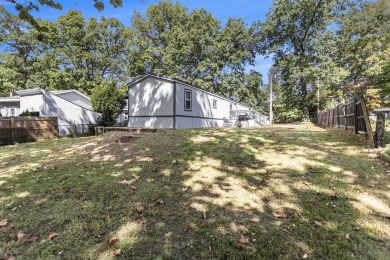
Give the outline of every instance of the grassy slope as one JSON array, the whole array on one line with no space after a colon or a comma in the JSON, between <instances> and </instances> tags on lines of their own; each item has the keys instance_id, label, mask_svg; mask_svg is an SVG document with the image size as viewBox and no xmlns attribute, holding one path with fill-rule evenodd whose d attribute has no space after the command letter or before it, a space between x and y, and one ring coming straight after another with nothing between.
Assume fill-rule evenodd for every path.
<instances>
[{"instance_id":1,"label":"grassy slope","mask_svg":"<svg viewBox=\"0 0 390 260\"><path fill-rule=\"evenodd\" d=\"M142 133L137 141L126 144L114 143L121 133L110 133L96 137L55 140L4 147L0 147L0 221L6 219L15 226L8 232L0 231L0 257L11 254L21 259L47 259L62 258L69 259L94 258L107 259L114 258L113 249L121 248L122 254L118 258L220 258L302 258L306 253L309 258L337 258L384 259L389 255L390 222L380 214L390 214L390 176L386 171L388 167L369 157L360 141L349 133L318 128L308 124L249 129L178 130L153 133ZM16 241L16 235L19 230L26 234L35 234L39 240L29 244L21 244ZM110 236L119 236L119 242L109 246L107 241ZM59 237L47 241L50 232L60 233ZM285 213L286 218L274 218L273 213ZM321 227L313 221L321 222Z\"/></svg>"}]
</instances>

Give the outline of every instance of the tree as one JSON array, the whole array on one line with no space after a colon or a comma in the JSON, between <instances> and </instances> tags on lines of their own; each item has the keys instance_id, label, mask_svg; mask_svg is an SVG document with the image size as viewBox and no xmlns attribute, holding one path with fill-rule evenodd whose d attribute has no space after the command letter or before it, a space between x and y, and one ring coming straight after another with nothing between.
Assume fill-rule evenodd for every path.
<instances>
[{"instance_id":1,"label":"tree","mask_svg":"<svg viewBox=\"0 0 390 260\"><path fill-rule=\"evenodd\" d=\"M57 61L58 73L52 74L54 78L52 88L56 89L65 86L71 89L77 89L89 95L93 88L101 84L106 79L110 81L116 80L120 83L127 81L128 43L132 38L132 34L131 30L125 27L121 22L114 18L106 18L102 17L99 22L93 18L86 21L81 12L73 11L68 11L66 15L60 17L55 23L51 25L48 35L49 41L52 48L44 55L53 56Z\"/></svg>"},{"instance_id":2,"label":"tree","mask_svg":"<svg viewBox=\"0 0 390 260\"><path fill-rule=\"evenodd\" d=\"M44 44L38 41L36 36L38 32L32 27L11 14L8 13L3 10L3 14L0 18L0 28L2 28L2 44L3 50L0 54L0 85L4 92L8 92L12 89L24 89L30 85L32 76L35 72L35 66L37 59L44 52Z\"/></svg>"},{"instance_id":3,"label":"tree","mask_svg":"<svg viewBox=\"0 0 390 260\"><path fill-rule=\"evenodd\" d=\"M56 9L62 10L62 6L59 2L52 0L25 1L24 0L24 5L21 1L13 0L4 0L14 5L15 9L18 13L20 19L28 22L39 31L46 31L47 27L41 25L30 13L32 10L39 11L39 7L38 2L42 6L47 6ZM101 0L93 0L94 6L97 10L102 11L105 7L105 2L107 1ZM115 7L122 7L122 0L109 0L109 3ZM0 12L2 11L0 8Z\"/></svg>"},{"instance_id":4,"label":"tree","mask_svg":"<svg viewBox=\"0 0 390 260\"><path fill-rule=\"evenodd\" d=\"M350 9L340 20L340 29L337 34L339 40L338 46L341 56L338 57L344 67L348 68L350 72L348 82L354 82L366 80L372 81L380 74L384 64L390 57L390 2L387 0L379 0L375 2L365 2L360 5Z\"/></svg>"},{"instance_id":5,"label":"tree","mask_svg":"<svg viewBox=\"0 0 390 260\"><path fill-rule=\"evenodd\" d=\"M123 109L126 103L124 99L124 91L121 91L117 86L115 82L109 83L95 87L92 91L91 99L94 110L95 110L103 114L102 115L98 123L103 126L111 126L115 124L116 120Z\"/></svg>"},{"instance_id":6,"label":"tree","mask_svg":"<svg viewBox=\"0 0 390 260\"><path fill-rule=\"evenodd\" d=\"M347 8L354 3L350 1L342 0L331 0L327 1L321 0L295 0L291 1L277 0L271 8L271 12L267 14L267 21L258 23L258 52L263 55L274 55L275 64L281 69L281 75L285 89L285 100L290 107L298 108L302 111L302 115L307 118L312 107L311 103L313 93L311 93L315 80L319 75L312 74L319 69L321 62L317 47L321 38L326 39L324 36L340 14L344 13Z\"/></svg>"},{"instance_id":7,"label":"tree","mask_svg":"<svg viewBox=\"0 0 390 260\"><path fill-rule=\"evenodd\" d=\"M134 68L132 76L136 77L145 73L153 73L172 76L196 85L202 88L236 100L244 100L238 96L246 92L237 88L245 88L245 64L253 64L255 56L254 46L252 38L253 31L247 29L243 20L230 18L224 27L220 27L220 21L216 19L209 13L203 9L188 12L187 8L179 4L169 1L151 5L146 12L146 17L137 12L132 19L132 26L134 33L134 51L139 58L135 59Z\"/></svg>"},{"instance_id":8,"label":"tree","mask_svg":"<svg viewBox=\"0 0 390 260\"><path fill-rule=\"evenodd\" d=\"M380 76L379 74L378 85L381 90L382 94L389 95L390 95L390 58L386 63L381 74Z\"/></svg>"}]
</instances>

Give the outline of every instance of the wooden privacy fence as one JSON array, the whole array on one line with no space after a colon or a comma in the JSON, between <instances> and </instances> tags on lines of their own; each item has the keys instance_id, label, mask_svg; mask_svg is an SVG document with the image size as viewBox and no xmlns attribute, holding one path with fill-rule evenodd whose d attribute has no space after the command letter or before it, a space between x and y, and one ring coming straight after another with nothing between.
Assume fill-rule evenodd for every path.
<instances>
[{"instance_id":1,"label":"wooden privacy fence","mask_svg":"<svg viewBox=\"0 0 390 260\"><path fill-rule=\"evenodd\" d=\"M374 141L370 122L364 98L360 97L361 98L353 98L341 104L336 107L331 109L327 109L319 112L317 116L317 124L326 127L340 128L346 130L352 131L356 134L360 134L366 136L371 144L374 145Z\"/></svg>"},{"instance_id":2,"label":"wooden privacy fence","mask_svg":"<svg viewBox=\"0 0 390 260\"><path fill-rule=\"evenodd\" d=\"M20 117L0 117L0 145L11 144L17 142L26 142L35 141L38 139L44 139L49 138L58 137L58 122L57 117L39 117L24 116Z\"/></svg>"}]
</instances>

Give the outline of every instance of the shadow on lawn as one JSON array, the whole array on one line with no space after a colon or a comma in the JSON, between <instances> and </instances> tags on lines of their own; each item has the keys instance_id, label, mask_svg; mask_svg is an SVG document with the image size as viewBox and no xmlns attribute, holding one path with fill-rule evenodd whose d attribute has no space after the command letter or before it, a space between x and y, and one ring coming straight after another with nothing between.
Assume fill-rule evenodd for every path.
<instances>
[{"instance_id":1,"label":"shadow on lawn","mask_svg":"<svg viewBox=\"0 0 390 260\"><path fill-rule=\"evenodd\" d=\"M7 241L2 251L22 257L113 258L114 249L122 249L119 258L166 258L193 259L214 258L222 259L275 258L301 258L306 254L311 258L384 258L388 252L390 229L388 222L377 214L390 212L385 202L389 200L389 176L384 174L385 167L361 154L361 143L348 133L311 127L309 132L303 125L288 129L280 127L270 128L238 129L181 130L142 134L140 139L133 143L122 145L113 142L119 135L111 133L75 144L60 154L41 151L45 156L23 169L15 166L7 168L19 173L3 179L2 186L15 187L0 192L3 204L12 202L1 215L14 221L17 229L42 237L40 244L20 245L3 233L1 238ZM59 237L51 241L44 240L51 231L60 233ZM107 238L117 236L120 242L108 246Z\"/></svg>"}]
</instances>

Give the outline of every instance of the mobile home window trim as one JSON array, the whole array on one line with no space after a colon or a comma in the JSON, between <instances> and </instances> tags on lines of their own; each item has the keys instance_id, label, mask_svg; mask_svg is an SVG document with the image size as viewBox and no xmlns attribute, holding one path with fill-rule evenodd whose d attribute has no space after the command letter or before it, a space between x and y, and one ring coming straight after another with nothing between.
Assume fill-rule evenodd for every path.
<instances>
[{"instance_id":1,"label":"mobile home window trim","mask_svg":"<svg viewBox=\"0 0 390 260\"><path fill-rule=\"evenodd\" d=\"M192 111L192 90L189 89L185 89L184 96L184 110L187 111ZM187 93L189 93L189 98L187 98ZM187 100L189 105L188 107L187 105Z\"/></svg>"},{"instance_id":2,"label":"mobile home window trim","mask_svg":"<svg viewBox=\"0 0 390 260\"><path fill-rule=\"evenodd\" d=\"M217 109L217 99L213 99L213 108Z\"/></svg>"}]
</instances>

